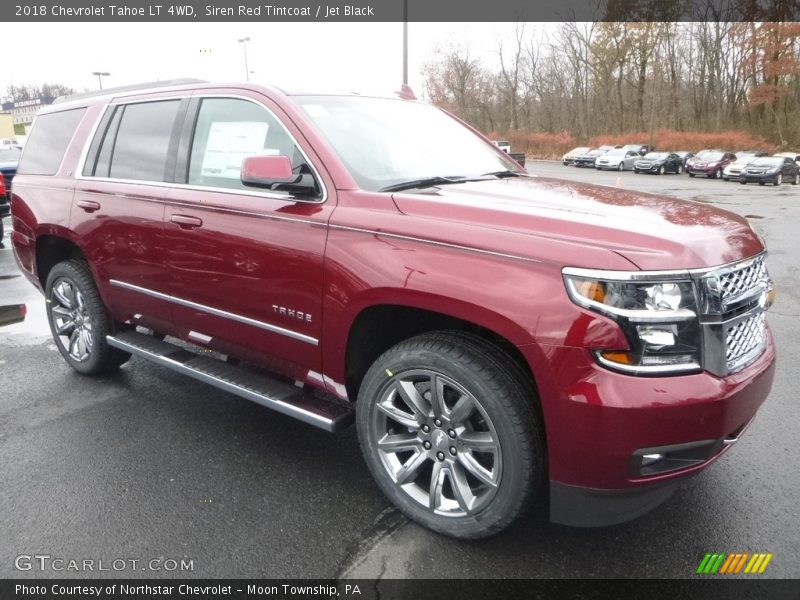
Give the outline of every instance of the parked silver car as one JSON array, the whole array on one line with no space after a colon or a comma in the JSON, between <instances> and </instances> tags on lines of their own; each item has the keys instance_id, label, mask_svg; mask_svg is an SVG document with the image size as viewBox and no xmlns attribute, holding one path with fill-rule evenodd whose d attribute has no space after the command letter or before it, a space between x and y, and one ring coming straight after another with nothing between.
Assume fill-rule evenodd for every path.
<instances>
[{"instance_id":1,"label":"parked silver car","mask_svg":"<svg viewBox=\"0 0 800 600\"><path fill-rule=\"evenodd\" d=\"M729 164L723 171L722 178L726 181L732 181L730 180L738 181L740 175L746 166L753 161L756 157L752 155L746 155Z\"/></svg>"},{"instance_id":2,"label":"parked silver car","mask_svg":"<svg viewBox=\"0 0 800 600\"><path fill-rule=\"evenodd\" d=\"M595 162L595 167L599 170L617 170L621 171L628 170L632 170L634 164L637 159L641 158L640 154L636 151L632 150L626 150L622 148L610 150L605 154L597 158Z\"/></svg>"}]
</instances>

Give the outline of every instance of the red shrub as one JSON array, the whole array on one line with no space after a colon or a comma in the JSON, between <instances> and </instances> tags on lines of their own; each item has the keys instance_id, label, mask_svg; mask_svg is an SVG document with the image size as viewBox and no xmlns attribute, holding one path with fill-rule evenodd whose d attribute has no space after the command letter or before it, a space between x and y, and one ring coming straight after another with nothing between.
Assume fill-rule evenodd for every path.
<instances>
[{"instance_id":1,"label":"red shrub","mask_svg":"<svg viewBox=\"0 0 800 600\"><path fill-rule=\"evenodd\" d=\"M500 139L509 141L513 152L525 152L528 158L557 159L577 145L572 135L568 132L553 133L541 132L513 131L503 134L492 132L485 134L491 139L496 140Z\"/></svg>"}]
</instances>

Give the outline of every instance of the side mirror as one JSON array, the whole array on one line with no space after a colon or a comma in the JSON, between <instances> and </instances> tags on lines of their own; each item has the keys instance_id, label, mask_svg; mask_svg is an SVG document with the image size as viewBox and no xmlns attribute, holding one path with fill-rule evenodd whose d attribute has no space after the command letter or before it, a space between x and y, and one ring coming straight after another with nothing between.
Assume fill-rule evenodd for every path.
<instances>
[{"instance_id":1,"label":"side mirror","mask_svg":"<svg viewBox=\"0 0 800 600\"><path fill-rule=\"evenodd\" d=\"M277 155L275 156L253 156L247 157L242 160L241 172L241 180L244 185L260 187L270 187L275 184L292 182L296 178L292 171L291 160L286 156Z\"/></svg>"},{"instance_id":2,"label":"side mirror","mask_svg":"<svg viewBox=\"0 0 800 600\"><path fill-rule=\"evenodd\" d=\"M294 196L301 196L311 200L321 198L321 190L310 169L307 164L301 164L297 169L293 170L290 157L282 155L267 155L265 156L252 156L243 158L240 177L243 184L247 186L265 188L273 191L286 192Z\"/></svg>"}]
</instances>

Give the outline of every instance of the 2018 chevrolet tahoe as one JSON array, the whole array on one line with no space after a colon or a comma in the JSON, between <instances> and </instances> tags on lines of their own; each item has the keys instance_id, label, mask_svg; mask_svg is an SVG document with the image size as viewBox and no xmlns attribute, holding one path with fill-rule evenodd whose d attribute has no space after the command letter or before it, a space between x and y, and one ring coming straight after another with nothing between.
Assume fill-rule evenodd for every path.
<instances>
[{"instance_id":1,"label":"2018 chevrolet tahoe","mask_svg":"<svg viewBox=\"0 0 800 600\"><path fill-rule=\"evenodd\" d=\"M538 494L548 494L552 521L583 526L620 523L652 509L667 498L677 481L710 465L742 434L771 390L776 350L764 315L773 298L764 245L745 219L705 204L533 176L466 124L433 106L403 98L291 93L263 86L184 83L92 94L55 103L39 113L19 165L12 196L13 246L21 270L43 292L55 343L69 366L88 376L116 368L137 355L332 432L355 421L364 458L381 489L407 516L436 531L462 538L486 537L510 525Z\"/></svg>"}]
</instances>

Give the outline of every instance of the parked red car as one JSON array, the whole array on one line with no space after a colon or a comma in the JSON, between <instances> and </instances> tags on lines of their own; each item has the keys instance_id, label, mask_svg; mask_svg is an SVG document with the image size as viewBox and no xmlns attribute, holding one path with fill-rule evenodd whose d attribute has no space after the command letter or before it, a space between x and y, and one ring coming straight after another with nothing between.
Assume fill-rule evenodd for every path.
<instances>
[{"instance_id":1,"label":"parked red car","mask_svg":"<svg viewBox=\"0 0 800 600\"><path fill-rule=\"evenodd\" d=\"M44 107L31 132L13 188L13 246L20 268L43 293L56 345L71 368L90 375L116 368L134 354L333 432L355 421L365 460L382 491L410 518L453 537L487 537L512 523L540 492L549 491L551 520L581 526L620 523L652 509L668 497L677 481L708 466L740 437L771 390L776 350L764 316L773 296L762 241L744 218L710 206L611 188L531 176L488 140L442 110L413 100L349 95L298 95L250 84L222 86L194 82L85 96Z\"/></svg>"},{"instance_id":2,"label":"parked red car","mask_svg":"<svg viewBox=\"0 0 800 600\"><path fill-rule=\"evenodd\" d=\"M737 159L735 153L719 150L704 150L687 160L686 165L686 170L690 177L694 177L697 175L704 175L709 178L721 179L726 166Z\"/></svg>"}]
</instances>

